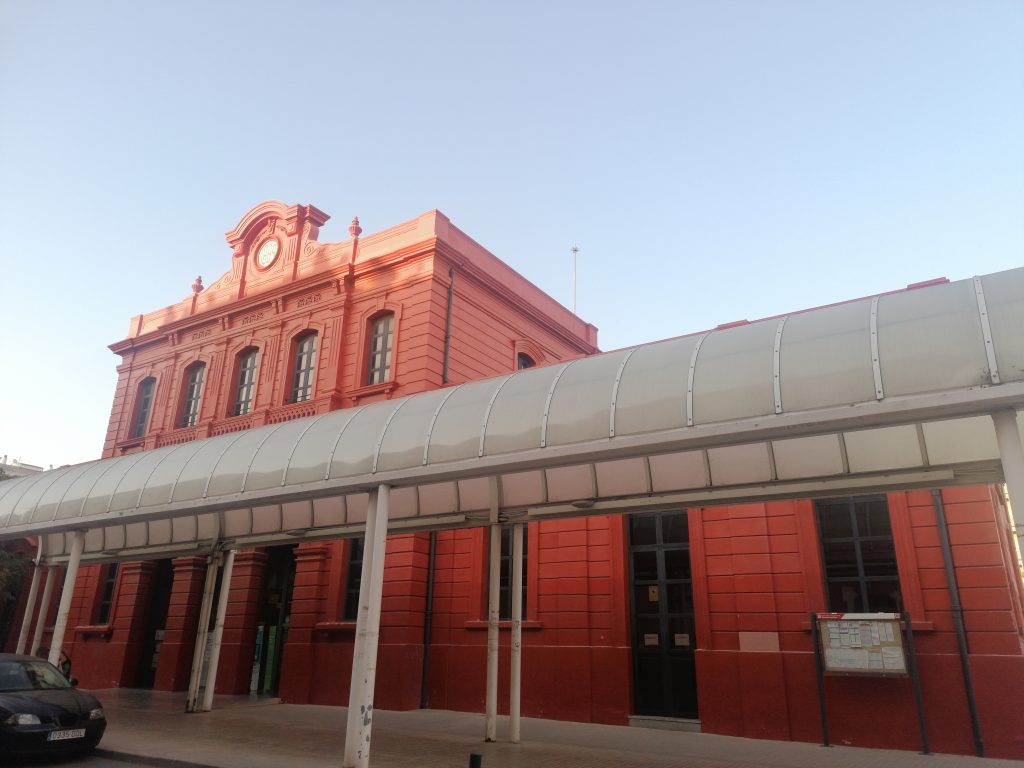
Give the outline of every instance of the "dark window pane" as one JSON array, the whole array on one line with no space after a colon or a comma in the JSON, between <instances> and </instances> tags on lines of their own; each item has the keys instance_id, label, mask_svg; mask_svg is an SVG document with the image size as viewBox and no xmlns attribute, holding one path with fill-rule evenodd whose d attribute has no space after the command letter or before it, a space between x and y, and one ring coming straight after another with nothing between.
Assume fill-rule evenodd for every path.
<instances>
[{"instance_id":1,"label":"dark window pane","mask_svg":"<svg viewBox=\"0 0 1024 768\"><path fill-rule=\"evenodd\" d=\"M137 397L136 413L136 417L131 434L132 437L141 437L147 432L153 397L155 386L155 380L152 378L146 378L139 386Z\"/></svg>"},{"instance_id":2,"label":"dark window pane","mask_svg":"<svg viewBox=\"0 0 1024 768\"><path fill-rule=\"evenodd\" d=\"M536 362L528 355L524 353L517 353L517 369L521 370L534 367Z\"/></svg>"},{"instance_id":3,"label":"dark window pane","mask_svg":"<svg viewBox=\"0 0 1024 768\"><path fill-rule=\"evenodd\" d=\"M391 362L393 327L394 317L391 313L377 318L371 325L366 384L371 385L385 382L391 378Z\"/></svg>"},{"instance_id":4,"label":"dark window pane","mask_svg":"<svg viewBox=\"0 0 1024 768\"><path fill-rule=\"evenodd\" d=\"M860 587L856 581L844 582L833 581L828 583L829 605L830 610L841 612L861 612L865 610L861 596Z\"/></svg>"},{"instance_id":5,"label":"dark window pane","mask_svg":"<svg viewBox=\"0 0 1024 768\"><path fill-rule=\"evenodd\" d=\"M302 402L308 400L312 395L313 382L315 367L315 358L317 334L313 332L303 337L296 343L291 402Z\"/></svg>"},{"instance_id":6,"label":"dark window pane","mask_svg":"<svg viewBox=\"0 0 1024 768\"><path fill-rule=\"evenodd\" d=\"M663 526L663 543L689 543L688 519L685 512L680 514L672 514L666 515L662 518Z\"/></svg>"},{"instance_id":7,"label":"dark window pane","mask_svg":"<svg viewBox=\"0 0 1024 768\"><path fill-rule=\"evenodd\" d=\"M694 704L697 700L696 687L696 675L695 666L688 657L674 655L671 660L671 683L668 687L669 694L672 698L671 704L672 710L676 715L684 717L692 717L697 714Z\"/></svg>"},{"instance_id":8,"label":"dark window pane","mask_svg":"<svg viewBox=\"0 0 1024 768\"><path fill-rule=\"evenodd\" d=\"M669 645L674 650L692 650L696 644L694 619L687 617L673 617L669 619Z\"/></svg>"},{"instance_id":9,"label":"dark window pane","mask_svg":"<svg viewBox=\"0 0 1024 768\"><path fill-rule=\"evenodd\" d=\"M634 593L635 607L637 614L658 614L660 603L660 591L658 585L635 585L633 589Z\"/></svg>"},{"instance_id":10,"label":"dark window pane","mask_svg":"<svg viewBox=\"0 0 1024 768\"><path fill-rule=\"evenodd\" d=\"M197 422L202 391L205 368L205 364L198 364L190 367L186 372L180 422L179 426L185 427L192 426Z\"/></svg>"},{"instance_id":11,"label":"dark window pane","mask_svg":"<svg viewBox=\"0 0 1024 768\"><path fill-rule=\"evenodd\" d=\"M876 540L866 541L862 540L860 545L865 577L896 576L897 572L893 540Z\"/></svg>"},{"instance_id":12,"label":"dark window pane","mask_svg":"<svg viewBox=\"0 0 1024 768\"><path fill-rule=\"evenodd\" d=\"M666 585L667 599L667 608L670 613L693 613L692 594L692 589L690 583L683 583L681 584L670 584Z\"/></svg>"},{"instance_id":13,"label":"dark window pane","mask_svg":"<svg viewBox=\"0 0 1024 768\"><path fill-rule=\"evenodd\" d=\"M668 550L664 550L665 566L665 574L667 579L690 579L691 575L689 549L682 549Z\"/></svg>"},{"instance_id":14,"label":"dark window pane","mask_svg":"<svg viewBox=\"0 0 1024 768\"><path fill-rule=\"evenodd\" d=\"M358 616L358 603L363 556L364 542L363 538L351 539L349 545L350 549L349 562L347 574L345 601L343 609L343 620L355 620Z\"/></svg>"},{"instance_id":15,"label":"dark window pane","mask_svg":"<svg viewBox=\"0 0 1024 768\"><path fill-rule=\"evenodd\" d=\"M512 615L511 600L511 587L513 579L513 560L512 556L513 542L513 525L502 526L501 536L499 603L499 619L511 619ZM528 529L524 524L523 533L522 588L522 615L524 619L527 614L527 584L528 562Z\"/></svg>"},{"instance_id":16,"label":"dark window pane","mask_svg":"<svg viewBox=\"0 0 1024 768\"><path fill-rule=\"evenodd\" d=\"M853 536L853 532L849 504L845 503L821 503L818 507L821 535L823 540L838 538L848 538Z\"/></svg>"},{"instance_id":17,"label":"dark window pane","mask_svg":"<svg viewBox=\"0 0 1024 768\"><path fill-rule=\"evenodd\" d=\"M898 580L867 581L868 603L868 610L874 612L902 612L902 598Z\"/></svg>"},{"instance_id":18,"label":"dark window pane","mask_svg":"<svg viewBox=\"0 0 1024 768\"><path fill-rule=\"evenodd\" d=\"M857 566L856 550L854 542L841 542L825 543L823 547L825 564L826 578L830 579L837 578L856 578L859 574Z\"/></svg>"},{"instance_id":19,"label":"dark window pane","mask_svg":"<svg viewBox=\"0 0 1024 768\"><path fill-rule=\"evenodd\" d=\"M891 525L886 502L882 500L872 500L857 504L856 509L858 535L862 537L869 536L891 536Z\"/></svg>"},{"instance_id":20,"label":"dark window pane","mask_svg":"<svg viewBox=\"0 0 1024 768\"><path fill-rule=\"evenodd\" d=\"M633 556L634 580L639 581L649 580L652 581L657 580L658 576L657 567L657 553L652 551L648 552L642 551L636 551Z\"/></svg>"},{"instance_id":21,"label":"dark window pane","mask_svg":"<svg viewBox=\"0 0 1024 768\"><path fill-rule=\"evenodd\" d=\"M653 649L659 647L660 641L660 619L656 616L641 616L636 619L636 624L638 635L638 643L641 648Z\"/></svg>"},{"instance_id":22,"label":"dark window pane","mask_svg":"<svg viewBox=\"0 0 1024 768\"><path fill-rule=\"evenodd\" d=\"M871 611L895 612L901 609L901 598L895 550L888 508L885 497L866 497L841 500L830 500L817 503L820 530L822 535L822 554L830 610L846 612Z\"/></svg>"},{"instance_id":23,"label":"dark window pane","mask_svg":"<svg viewBox=\"0 0 1024 768\"><path fill-rule=\"evenodd\" d=\"M630 518L631 545L647 545L656 543L656 518L652 516L639 516Z\"/></svg>"},{"instance_id":24,"label":"dark window pane","mask_svg":"<svg viewBox=\"0 0 1024 768\"><path fill-rule=\"evenodd\" d=\"M636 698L638 715L663 713L665 707L661 660L658 656L640 656L637 660ZM643 638L641 637L641 647Z\"/></svg>"}]
</instances>

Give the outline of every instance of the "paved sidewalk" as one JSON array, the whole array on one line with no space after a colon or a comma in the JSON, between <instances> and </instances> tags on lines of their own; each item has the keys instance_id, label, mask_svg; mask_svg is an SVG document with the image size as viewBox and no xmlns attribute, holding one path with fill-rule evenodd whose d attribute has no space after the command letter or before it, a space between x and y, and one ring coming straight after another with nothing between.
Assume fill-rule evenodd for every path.
<instances>
[{"instance_id":1,"label":"paved sidewalk","mask_svg":"<svg viewBox=\"0 0 1024 768\"><path fill-rule=\"evenodd\" d=\"M924 756L917 753L747 739L696 733L530 719L522 720L522 744L507 742L507 718L499 718L499 742L487 744L482 741L484 718L479 714L432 710L394 712L380 710L375 716L370 764L374 768L465 768L473 751L482 755L482 768L757 768L1023 768L1024 762L945 755ZM222 768L339 768L343 752L346 709L334 707L250 702L242 697L218 697L213 713L184 714L184 694L116 689L96 692L108 713L109 726L98 754L169 768L199 766Z\"/></svg>"}]
</instances>

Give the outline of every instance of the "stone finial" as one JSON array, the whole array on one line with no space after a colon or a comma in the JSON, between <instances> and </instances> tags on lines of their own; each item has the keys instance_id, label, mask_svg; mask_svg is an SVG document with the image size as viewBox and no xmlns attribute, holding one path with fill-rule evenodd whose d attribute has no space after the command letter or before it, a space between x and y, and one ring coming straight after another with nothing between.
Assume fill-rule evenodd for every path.
<instances>
[{"instance_id":1,"label":"stone finial","mask_svg":"<svg viewBox=\"0 0 1024 768\"><path fill-rule=\"evenodd\" d=\"M354 217L350 226L348 229L349 234L354 238L358 238L362 231L362 229L359 225L359 221L358 217Z\"/></svg>"},{"instance_id":2,"label":"stone finial","mask_svg":"<svg viewBox=\"0 0 1024 768\"><path fill-rule=\"evenodd\" d=\"M193 293L197 294L201 292L204 288L201 276L197 276L195 282L191 285Z\"/></svg>"}]
</instances>

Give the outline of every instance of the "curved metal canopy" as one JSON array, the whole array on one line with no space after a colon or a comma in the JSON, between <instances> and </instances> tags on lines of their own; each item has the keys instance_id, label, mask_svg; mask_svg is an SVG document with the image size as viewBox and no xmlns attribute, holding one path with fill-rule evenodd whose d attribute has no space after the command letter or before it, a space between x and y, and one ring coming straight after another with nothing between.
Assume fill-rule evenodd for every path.
<instances>
[{"instance_id":1,"label":"curved metal canopy","mask_svg":"<svg viewBox=\"0 0 1024 768\"><path fill-rule=\"evenodd\" d=\"M42 534L42 556L60 560L68 551L66 531L86 530L85 556L94 560L152 557L201 549L228 538L242 545L359 534L365 525L368 488L391 484L391 531L484 524L491 505L490 478L497 478L498 505L504 516L607 512L669 501L697 504L998 480L1002 474L990 412L1024 406L1024 278L1023 268L957 282L938 284L663 341L345 410L50 471L0 484L0 539Z\"/></svg>"}]
</instances>

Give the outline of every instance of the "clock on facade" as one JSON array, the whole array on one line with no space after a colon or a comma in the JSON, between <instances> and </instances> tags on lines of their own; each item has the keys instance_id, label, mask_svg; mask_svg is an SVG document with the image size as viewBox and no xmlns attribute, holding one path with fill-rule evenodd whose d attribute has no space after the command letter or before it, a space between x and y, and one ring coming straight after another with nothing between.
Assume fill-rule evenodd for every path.
<instances>
[{"instance_id":1,"label":"clock on facade","mask_svg":"<svg viewBox=\"0 0 1024 768\"><path fill-rule=\"evenodd\" d=\"M261 268L265 268L271 265L277 256L279 249L279 243L275 238L270 238L261 245L257 252L256 259L257 265Z\"/></svg>"}]
</instances>

